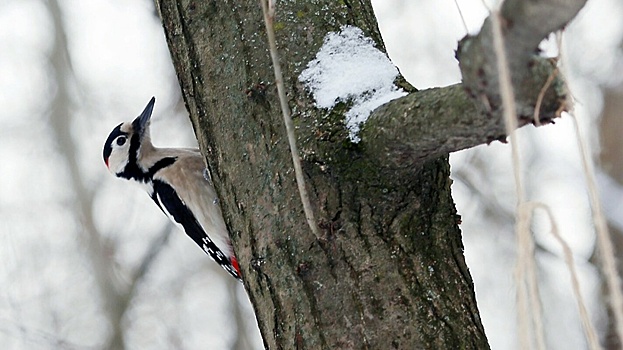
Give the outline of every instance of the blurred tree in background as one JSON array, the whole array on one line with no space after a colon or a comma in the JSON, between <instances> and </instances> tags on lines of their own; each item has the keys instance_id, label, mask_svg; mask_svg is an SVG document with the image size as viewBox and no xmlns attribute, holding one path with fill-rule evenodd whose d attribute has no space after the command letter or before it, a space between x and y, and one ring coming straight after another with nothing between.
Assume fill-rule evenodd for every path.
<instances>
[{"instance_id":1,"label":"blurred tree in background","mask_svg":"<svg viewBox=\"0 0 623 350\"><path fill-rule=\"evenodd\" d=\"M43 71L36 81L44 93L43 105L29 105L44 117L11 119L17 125L4 124L2 139L5 145L14 144L7 159L11 166L3 168L5 188L2 211L4 231L2 248L4 297L2 301L2 347L7 349L90 348L122 349L127 348L202 348L208 338L214 349L247 349L259 347L261 343L249 305L240 285L225 275L195 247L155 208L146 195L121 182L117 193L107 183L111 180L101 163L100 150L105 130L124 120L134 119L135 110L106 119L111 110L94 111L90 119L77 108L98 98L97 94L80 72L84 65L71 49L72 4L52 0L8 3L0 5L6 24L10 16L32 16L32 22L39 22L49 39L39 57ZM21 198L12 204L7 200L16 196L5 195L15 185ZM169 134L177 144L186 136L177 131ZM151 16L155 29L162 31L152 10L144 15ZM94 133L98 118L104 127ZM182 122L183 114L170 124ZM168 59L163 49L161 61ZM141 209L140 199L144 199L145 209ZM20 81L13 88L19 89Z\"/></svg>"}]
</instances>

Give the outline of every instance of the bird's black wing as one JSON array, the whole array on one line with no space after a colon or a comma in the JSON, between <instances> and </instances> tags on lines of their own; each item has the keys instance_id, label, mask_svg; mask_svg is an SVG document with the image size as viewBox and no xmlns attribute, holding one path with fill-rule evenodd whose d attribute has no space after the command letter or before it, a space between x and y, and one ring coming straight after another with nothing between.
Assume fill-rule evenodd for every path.
<instances>
[{"instance_id":1,"label":"bird's black wing","mask_svg":"<svg viewBox=\"0 0 623 350\"><path fill-rule=\"evenodd\" d=\"M151 196L158 206L171 218L182 226L188 236L192 239L214 260L234 277L240 280L241 278L238 270L237 261L232 261L218 248L204 231L191 211L179 197L171 185L161 180L153 180L153 192Z\"/></svg>"}]
</instances>

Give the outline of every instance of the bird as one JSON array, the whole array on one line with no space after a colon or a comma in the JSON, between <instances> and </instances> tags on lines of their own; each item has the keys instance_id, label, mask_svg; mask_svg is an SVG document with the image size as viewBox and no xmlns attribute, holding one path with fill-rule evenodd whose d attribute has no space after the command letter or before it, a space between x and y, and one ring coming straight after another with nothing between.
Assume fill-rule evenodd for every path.
<instances>
[{"instance_id":1,"label":"bird","mask_svg":"<svg viewBox=\"0 0 623 350\"><path fill-rule=\"evenodd\" d=\"M229 233L222 215L217 196L202 156L198 149L184 148L158 148L152 144L150 134L150 122L155 103L155 97L152 97L140 115L130 122L123 122L113 129L106 140L103 149L103 156L107 169L116 177L136 182L143 187L154 202L175 224L180 224L186 234L216 262L237 280L242 281L240 269L231 244Z\"/></svg>"}]
</instances>

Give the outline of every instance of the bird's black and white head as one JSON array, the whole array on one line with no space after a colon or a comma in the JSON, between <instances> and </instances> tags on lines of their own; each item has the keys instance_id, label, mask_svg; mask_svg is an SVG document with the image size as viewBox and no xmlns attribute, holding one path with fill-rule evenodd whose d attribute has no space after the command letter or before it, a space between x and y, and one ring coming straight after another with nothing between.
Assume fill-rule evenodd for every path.
<instances>
[{"instance_id":1,"label":"bird's black and white head","mask_svg":"<svg viewBox=\"0 0 623 350\"><path fill-rule=\"evenodd\" d=\"M105 143L103 150L103 157L106 165L110 172L117 176L129 179L142 180L141 177L145 170L140 166L139 161L141 157L141 151L148 147L152 147L150 139L149 130L150 120L154 106L155 99L153 96L142 113L131 122L125 122L118 125L109 135Z\"/></svg>"}]
</instances>

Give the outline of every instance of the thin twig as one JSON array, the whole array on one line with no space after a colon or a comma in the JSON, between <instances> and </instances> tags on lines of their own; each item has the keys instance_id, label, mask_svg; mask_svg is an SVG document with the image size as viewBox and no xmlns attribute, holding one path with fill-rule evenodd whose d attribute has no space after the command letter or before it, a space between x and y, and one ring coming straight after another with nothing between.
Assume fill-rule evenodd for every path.
<instances>
[{"instance_id":1,"label":"thin twig","mask_svg":"<svg viewBox=\"0 0 623 350\"><path fill-rule=\"evenodd\" d=\"M454 0L454 2L459 14L465 31L465 35L468 35L469 33L468 27L465 19L461 9L458 3L458 0Z\"/></svg>"},{"instance_id":2,"label":"thin twig","mask_svg":"<svg viewBox=\"0 0 623 350\"><path fill-rule=\"evenodd\" d=\"M532 320L534 324L537 345L539 349L545 350L545 337L543 332L541 308L536 280L535 263L533 254L534 246L533 238L530 231L529 213L525 205L526 197L521 176L519 148L516 139L517 135L513 133L517 128L517 120L515 100L503 39L501 27L500 13L496 10L491 15L492 32L497 65L506 131L510 141L517 200L517 211L516 226L518 247L519 251L515 273L518 290L518 310L521 348L525 349L530 347L530 339L527 313L529 300L532 311ZM523 283L528 283L527 289Z\"/></svg>"},{"instance_id":3,"label":"thin twig","mask_svg":"<svg viewBox=\"0 0 623 350\"><path fill-rule=\"evenodd\" d=\"M587 147L582 139L577 121L573 114L569 113L573 122L582 162L583 169L586 179L588 192L596 233L598 247L602 263L603 274L605 278L610 299L612 313L614 317L614 324L616 332L620 342L623 343L623 294L621 290L621 279L617 272L616 261L616 257L612 243L606 220L598 193L595 177L595 173L592 162L588 161Z\"/></svg>"},{"instance_id":4,"label":"thin twig","mask_svg":"<svg viewBox=\"0 0 623 350\"><path fill-rule=\"evenodd\" d=\"M537 100L535 104L533 119L536 126L540 126L541 124L539 115L540 113L540 108L545 94L551 85L554 79L557 75L559 71L557 66L551 73L541 89L538 96L537 95Z\"/></svg>"},{"instance_id":5,"label":"thin twig","mask_svg":"<svg viewBox=\"0 0 623 350\"><path fill-rule=\"evenodd\" d=\"M574 114L570 110L569 115L573 121L573 125L582 163L582 167L586 180L587 190L595 227L597 244L601 257L601 266L608 290L610 298L610 308L614 317L614 325L617 336L619 339L619 343L623 343L623 293L621 290L621 276L617 273L616 258L605 215L599 199L595 177L595 170L592 162L589 161L589 149L580 135L580 129ZM558 48L558 53L562 52L562 34L557 34ZM569 95L574 96L570 91Z\"/></svg>"},{"instance_id":6,"label":"thin twig","mask_svg":"<svg viewBox=\"0 0 623 350\"><path fill-rule=\"evenodd\" d=\"M134 272L132 280L126 294L128 295L125 299L127 304L132 301L135 296L138 287L154 264L168 241L172 231L177 229L170 221L151 242L141 262Z\"/></svg>"},{"instance_id":7,"label":"thin twig","mask_svg":"<svg viewBox=\"0 0 623 350\"><path fill-rule=\"evenodd\" d=\"M592 322L582 295L579 281L575 265L572 251L567 243L560 234L553 215L550 208L545 204L537 202L528 202L531 214L535 208L544 210L549 220L551 227L551 232L554 237L560 244L563 250L565 263L569 271L571 280L573 293L577 303L581 321L587 341L590 350L596 350L601 349L595 328Z\"/></svg>"},{"instance_id":8,"label":"thin twig","mask_svg":"<svg viewBox=\"0 0 623 350\"><path fill-rule=\"evenodd\" d=\"M287 132L297 184L307 222L312 232L317 239L322 239L320 231L316 222L306 186L298 150L296 143L296 138L294 128L294 124L291 118L291 114L286 95L276 42L273 28L273 24L275 13L275 5L273 0L260 0L263 12L271 57L274 69L275 79L282 112Z\"/></svg>"},{"instance_id":9,"label":"thin twig","mask_svg":"<svg viewBox=\"0 0 623 350\"><path fill-rule=\"evenodd\" d=\"M542 203L535 202L530 204L532 208L531 211L537 208L543 209L546 213L550 222L552 228L551 233L560 244L563 250L566 264L570 274L572 285L572 289L578 306L580 317L589 348L593 350L601 349L597 333L591 320L585 303L581 293L580 285L576 270L572 251L567 243L560 234L553 215L550 208ZM534 117L535 125L540 125L540 120L539 116L541 104L545 93L559 72L558 65L550 75L539 93L535 107ZM562 31L557 31L556 36L557 44L560 58L562 49ZM578 133L577 137L580 142Z\"/></svg>"}]
</instances>

